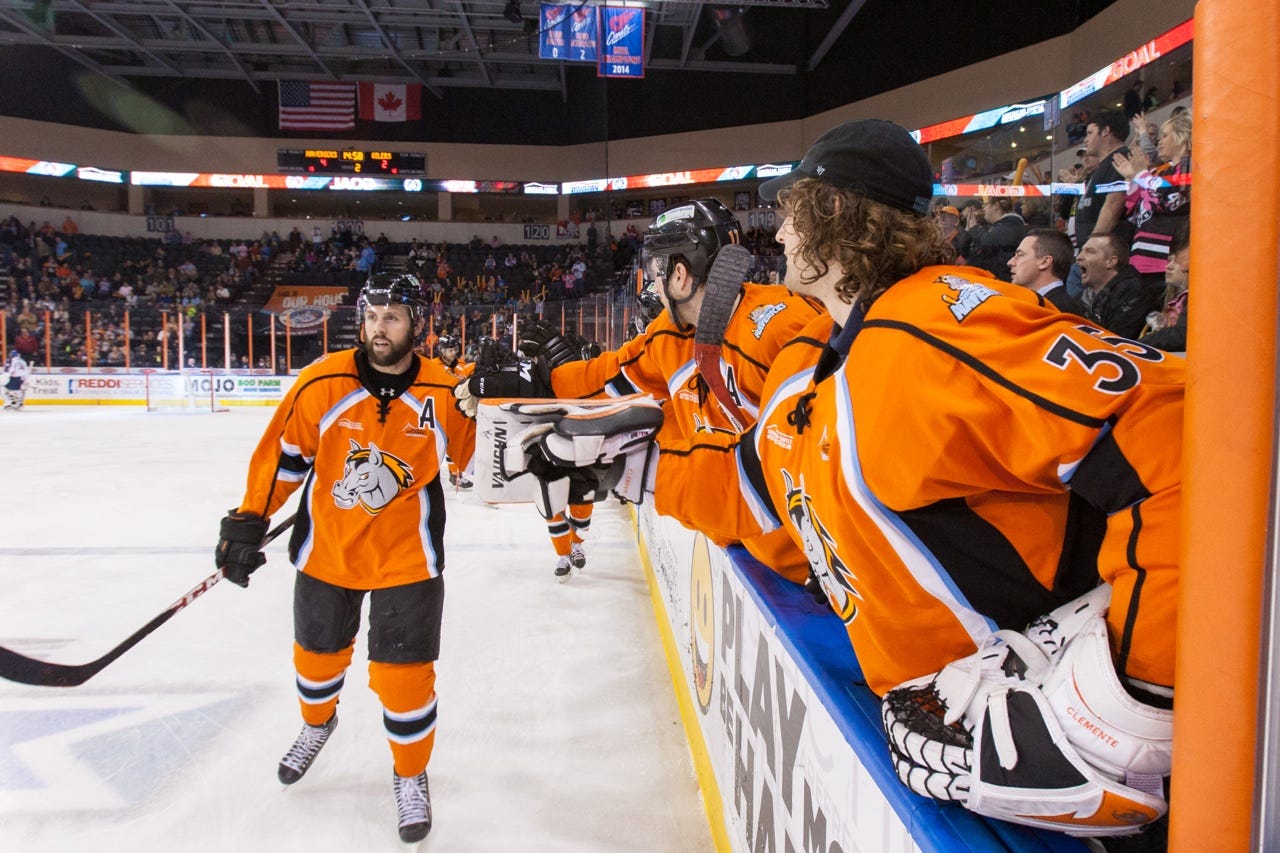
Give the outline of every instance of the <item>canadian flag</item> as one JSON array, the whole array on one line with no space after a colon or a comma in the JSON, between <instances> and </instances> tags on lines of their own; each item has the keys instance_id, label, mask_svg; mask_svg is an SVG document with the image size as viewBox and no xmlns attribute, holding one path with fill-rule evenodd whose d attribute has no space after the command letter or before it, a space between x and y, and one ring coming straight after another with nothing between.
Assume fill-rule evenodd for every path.
<instances>
[{"instance_id":1,"label":"canadian flag","mask_svg":"<svg viewBox=\"0 0 1280 853\"><path fill-rule=\"evenodd\" d=\"M421 84L398 84L358 83L359 95L359 118L363 120L386 122L403 122L421 119Z\"/></svg>"}]
</instances>

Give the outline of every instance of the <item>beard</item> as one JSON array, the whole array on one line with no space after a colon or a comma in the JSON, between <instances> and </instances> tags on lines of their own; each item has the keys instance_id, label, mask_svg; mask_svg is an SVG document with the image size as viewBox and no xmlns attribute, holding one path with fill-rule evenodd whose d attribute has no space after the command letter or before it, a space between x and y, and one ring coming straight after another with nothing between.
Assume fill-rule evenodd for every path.
<instances>
[{"instance_id":1,"label":"beard","mask_svg":"<svg viewBox=\"0 0 1280 853\"><path fill-rule=\"evenodd\" d=\"M375 368L383 369L395 367L412 349L412 339L405 339L397 342L386 336L378 336L365 340L363 347L370 362ZM381 350L374 347L374 341L385 342L390 345L385 349Z\"/></svg>"}]
</instances>

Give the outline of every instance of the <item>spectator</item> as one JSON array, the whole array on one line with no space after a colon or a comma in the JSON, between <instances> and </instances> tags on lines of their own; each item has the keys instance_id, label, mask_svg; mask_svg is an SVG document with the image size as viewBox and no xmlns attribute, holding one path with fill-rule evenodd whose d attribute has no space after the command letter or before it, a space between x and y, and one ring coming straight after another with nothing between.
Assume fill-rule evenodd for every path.
<instances>
[{"instance_id":1,"label":"spectator","mask_svg":"<svg viewBox=\"0 0 1280 853\"><path fill-rule=\"evenodd\" d=\"M1084 192L1077 205L1075 220L1075 243L1082 247L1094 232L1114 234L1124 220L1123 213L1128 184L1116 169L1113 159L1117 152L1127 156L1130 151L1123 145L1130 129L1127 120L1118 113L1107 111L1098 114L1087 126L1085 152L1098 160L1098 165L1089 176Z\"/></svg>"},{"instance_id":2,"label":"spectator","mask_svg":"<svg viewBox=\"0 0 1280 853\"><path fill-rule=\"evenodd\" d=\"M1012 283L1028 288L1038 293L1061 311L1083 317L1087 315L1084 304L1078 299L1070 295L1064 283L1073 261L1073 252L1069 238L1061 232L1049 229L1032 229L1022 240L1008 263Z\"/></svg>"},{"instance_id":3,"label":"spectator","mask_svg":"<svg viewBox=\"0 0 1280 853\"><path fill-rule=\"evenodd\" d=\"M1124 94L1123 99L1123 108L1126 119L1131 119L1144 111L1143 90L1144 82L1140 79L1134 79Z\"/></svg>"},{"instance_id":4,"label":"spectator","mask_svg":"<svg viewBox=\"0 0 1280 853\"><path fill-rule=\"evenodd\" d=\"M1160 164L1148 170L1145 155L1140 151L1134 151L1128 156L1117 153L1113 159L1117 171L1131 183L1126 200L1127 216L1135 231L1131 249L1131 262L1150 283L1157 284L1163 281L1169 255L1169 245L1176 226L1188 218L1190 211L1190 187L1186 179L1190 172L1191 116L1185 113L1170 118L1161 126L1157 150Z\"/></svg>"},{"instance_id":5,"label":"spectator","mask_svg":"<svg viewBox=\"0 0 1280 853\"><path fill-rule=\"evenodd\" d=\"M1176 226L1172 237L1166 271L1166 282L1167 286L1163 308L1148 317L1147 328L1142 334L1141 341L1158 349L1171 352L1185 352L1189 290L1189 220L1185 219Z\"/></svg>"},{"instance_id":6,"label":"spectator","mask_svg":"<svg viewBox=\"0 0 1280 853\"><path fill-rule=\"evenodd\" d=\"M1077 258L1085 290L1086 318L1121 337L1136 339L1145 325L1148 314L1160 306L1160 291L1144 282L1134 267L1128 263L1128 244L1118 236L1110 234L1094 234L1081 248Z\"/></svg>"},{"instance_id":7,"label":"spectator","mask_svg":"<svg viewBox=\"0 0 1280 853\"><path fill-rule=\"evenodd\" d=\"M33 361L39 349L39 341L36 337L33 330L22 329L16 336L13 343L14 349L23 355L23 357L29 361Z\"/></svg>"},{"instance_id":8,"label":"spectator","mask_svg":"<svg viewBox=\"0 0 1280 853\"><path fill-rule=\"evenodd\" d=\"M969 264L976 266L1007 282L1010 274L1008 263L1027 231L1026 223L1013 209L1012 200L1006 197L992 196L983 199L982 214L987 226L974 236L971 254L967 259Z\"/></svg>"},{"instance_id":9,"label":"spectator","mask_svg":"<svg viewBox=\"0 0 1280 853\"><path fill-rule=\"evenodd\" d=\"M944 238L950 242L956 253L958 263L967 263L967 258L972 241L972 237L967 230L960 227L960 211L955 207L948 204L934 208L934 214Z\"/></svg>"},{"instance_id":10,"label":"spectator","mask_svg":"<svg viewBox=\"0 0 1280 853\"><path fill-rule=\"evenodd\" d=\"M1132 131L1131 135L1132 143L1128 146L1132 152L1134 148L1140 149L1146 156L1148 160L1155 161L1158 156L1158 140L1159 128L1155 123L1147 120L1145 113L1139 113L1133 117L1131 121Z\"/></svg>"}]
</instances>

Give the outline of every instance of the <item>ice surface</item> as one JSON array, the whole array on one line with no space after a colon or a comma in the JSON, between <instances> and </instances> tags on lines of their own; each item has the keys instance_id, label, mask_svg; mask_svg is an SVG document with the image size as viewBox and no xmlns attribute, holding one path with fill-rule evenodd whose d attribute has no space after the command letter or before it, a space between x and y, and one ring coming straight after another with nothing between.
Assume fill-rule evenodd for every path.
<instances>
[{"instance_id":1,"label":"ice surface","mask_svg":"<svg viewBox=\"0 0 1280 853\"><path fill-rule=\"evenodd\" d=\"M553 580L554 555L543 523L531 506L494 509L448 487L446 601L438 684L440 715L430 776L436 825L420 849L440 851L701 851L713 849L626 511L614 503L598 507L587 544L588 566L564 585ZM220 584L90 681L77 688L36 688L0 681L0 851L398 851L390 760L376 697L367 686L362 630L339 710L343 722L304 780L287 789L276 782L276 765L300 727L291 660L291 568L280 539L247 590ZM249 455L273 409L239 408L221 414L149 415L134 407L29 406L0 416L6 495L0 514L0 644L31 656L73 665L99 657L212 572L218 519L240 499Z\"/></svg>"}]
</instances>

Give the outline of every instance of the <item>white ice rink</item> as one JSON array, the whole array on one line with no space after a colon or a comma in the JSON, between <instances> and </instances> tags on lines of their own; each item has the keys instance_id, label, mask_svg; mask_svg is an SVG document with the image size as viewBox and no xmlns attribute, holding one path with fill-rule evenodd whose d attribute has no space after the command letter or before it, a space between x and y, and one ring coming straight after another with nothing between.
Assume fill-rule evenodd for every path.
<instances>
[{"instance_id":1,"label":"white ice rink","mask_svg":"<svg viewBox=\"0 0 1280 853\"><path fill-rule=\"evenodd\" d=\"M562 586L553 580L554 555L542 521L530 506L493 509L448 488L446 598L438 684L440 716L429 774L436 824L421 849L455 853L494 851L704 851L713 849L628 517L616 503L599 506L587 544L588 567ZM310 853L405 850L397 835L390 760L377 700L367 685L362 632L339 709L341 725L305 778L287 790L276 781L276 764L300 728L291 658L291 568L281 538L247 590L222 582L82 687L40 689L0 680L0 851L304 851ZM219 414L147 414L138 408L31 406L0 414L0 446L6 487L0 509L0 644L32 657L75 665L98 658L211 573L219 518L240 500L248 457L273 409L242 408Z\"/></svg>"}]
</instances>

